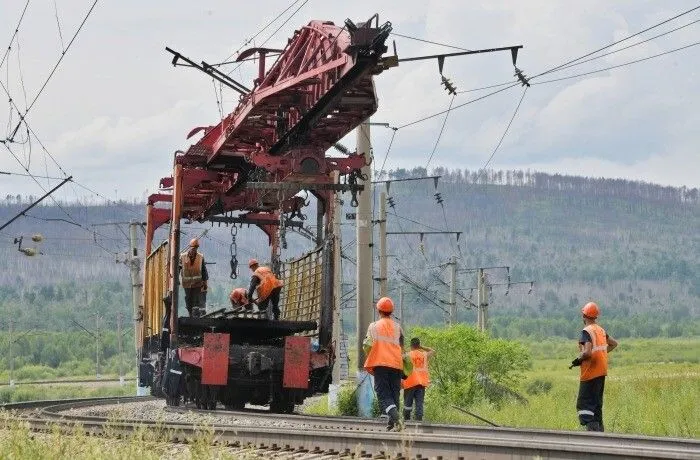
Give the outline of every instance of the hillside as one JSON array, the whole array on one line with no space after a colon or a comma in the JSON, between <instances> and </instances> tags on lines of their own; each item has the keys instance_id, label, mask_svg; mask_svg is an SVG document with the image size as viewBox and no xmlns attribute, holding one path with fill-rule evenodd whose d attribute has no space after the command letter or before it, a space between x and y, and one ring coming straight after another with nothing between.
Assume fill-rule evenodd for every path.
<instances>
[{"instance_id":1,"label":"hillside","mask_svg":"<svg viewBox=\"0 0 700 460\"><path fill-rule=\"evenodd\" d=\"M436 190L431 181L392 183L388 191L396 207L389 207L389 231L452 230L463 231L458 243L454 237L426 235L421 246L418 236L389 235L390 273L391 294L398 297L399 277L394 270L398 268L429 291L422 293L439 302L447 300L447 287L436 279L449 280L447 269L438 267L456 253L460 268L509 265L511 281L535 281L531 294L528 285L518 285L493 287L490 310L494 332L500 335L528 334L543 326L556 335L570 335L575 328L576 307L590 297L601 302L607 318L618 320L628 335L689 334L699 332L695 322L700 316L700 198L697 189L665 187L639 182L572 177L522 171L491 171L481 175L468 171L449 171L439 168L434 172L443 176ZM105 205L66 203L61 207L39 206L0 233L0 311L11 312L21 321L36 322L36 312L53 321L40 321L44 327L72 328L67 314L74 309L106 312L129 311L129 279L127 267L115 261L115 254L127 250L126 226L90 226L95 223L119 222L143 218L143 205L124 201ZM231 287L244 285L248 278L244 263L251 256L266 259L266 238L255 228L239 230L237 241L243 276L237 280L229 279L230 230L198 223L184 226L189 238L209 227L202 249L212 265L212 303L222 304ZM444 313L405 284L407 323L440 323ZM343 241L348 258L343 260L345 281L354 285L354 221L343 221ZM36 247L45 254L30 258L17 251L12 239L22 234L27 242L33 233L41 233L46 239ZM0 223L17 213L29 198L7 196L0 203ZM291 257L310 247L302 237L290 234L284 257ZM475 275L459 273L460 294L469 299ZM387 172L380 178L389 179L423 175L425 171L417 168ZM506 270L489 270L489 282L507 284ZM460 299L459 320L473 321L473 314ZM347 323L351 327L354 302L346 303ZM444 210L433 198L436 191L442 195ZM531 322L531 318L546 317L547 321Z\"/></svg>"}]
</instances>

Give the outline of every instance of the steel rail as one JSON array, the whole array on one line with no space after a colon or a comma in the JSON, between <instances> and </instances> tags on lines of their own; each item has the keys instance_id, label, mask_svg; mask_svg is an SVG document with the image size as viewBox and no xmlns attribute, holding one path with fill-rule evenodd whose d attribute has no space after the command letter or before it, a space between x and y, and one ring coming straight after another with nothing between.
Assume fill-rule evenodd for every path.
<instances>
[{"instance_id":1,"label":"steel rail","mask_svg":"<svg viewBox=\"0 0 700 460\"><path fill-rule=\"evenodd\" d=\"M357 420L347 417L287 416L247 412L217 411L217 415L244 415L265 418L265 414L280 420L307 422L311 420L318 424L317 428L292 429L263 426L236 426L220 424L208 425L220 443L231 446L251 445L263 449L324 453L335 452L339 455L357 453L409 458L432 457L455 458L472 458L475 454L484 459L519 458L531 458L535 456L552 459L600 458L605 459L638 458L695 459L700 458L700 440L671 438L662 438L604 433L594 433L434 424L409 424L402 433L383 432L381 423L369 420ZM79 425L85 430L98 434L102 432L126 434L138 427L166 428L171 440L177 442L189 440L201 433L203 425L180 423L165 423L161 421L124 420L116 421L101 417L67 415L60 412L73 408L114 403L135 402L149 398L107 398L35 402L4 405L10 408L38 408L43 403L42 418L30 417L23 419L35 430L45 430L52 425L69 428Z\"/></svg>"}]
</instances>

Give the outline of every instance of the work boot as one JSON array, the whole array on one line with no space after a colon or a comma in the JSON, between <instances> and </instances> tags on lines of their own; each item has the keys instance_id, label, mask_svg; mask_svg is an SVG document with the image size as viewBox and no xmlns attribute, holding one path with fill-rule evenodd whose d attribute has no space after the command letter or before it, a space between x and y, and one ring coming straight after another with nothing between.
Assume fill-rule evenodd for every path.
<instances>
[{"instance_id":1,"label":"work boot","mask_svg":"<svg viewBox=\"0 0 700 460\"><path fill-rule=\"evenodd\" d=\"M392 407L388 412L389 420L387 427L387 431L401 431L403 427L399 418L399 413L396 407Z\"/></svg>"},{"instance_id":2,"label":"work boot","mask_svg":"<svg viewBox=\"0 0 700 460\"><path fill-rule=\"evenodd\" d=\"M587 431L598 432L599 432L603 431L602 427L600 423L596 421L592 421L587 423L586 426Z\"/></svg>"}]
</instances>

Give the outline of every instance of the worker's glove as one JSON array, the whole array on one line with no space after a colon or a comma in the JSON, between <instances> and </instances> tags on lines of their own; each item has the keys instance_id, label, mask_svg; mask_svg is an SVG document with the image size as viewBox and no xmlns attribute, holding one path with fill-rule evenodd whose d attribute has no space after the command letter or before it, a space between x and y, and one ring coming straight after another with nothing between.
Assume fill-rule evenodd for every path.
<instances>
[{"instance_id":1,"label":"worker's glove","mask_svg":"<svg viewBox=\"0 0 700 460\"><path fill-rule=\"evenodd\" d=\"M204 282L201 289L202 292L207 292L208 288L208 284L205 282Z\"/></svg>"},{"instance_id":2,"label":"worker's glove","mask_svg":"<svg viewBox=\"0 0 700 460\"><path fill-rule=\"evenodd\" d=\"M570 367L569 365L569 369L571 369L574 367L580 366L582 362L582 360L578 357L572 361Z\"/></svg>"}]
</instances>

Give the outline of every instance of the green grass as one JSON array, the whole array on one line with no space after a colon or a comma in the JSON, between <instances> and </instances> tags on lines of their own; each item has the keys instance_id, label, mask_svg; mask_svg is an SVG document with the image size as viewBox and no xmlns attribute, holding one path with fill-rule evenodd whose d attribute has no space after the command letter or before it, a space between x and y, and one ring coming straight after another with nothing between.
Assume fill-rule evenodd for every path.
<instances>
[{"instance_id":1,"label":"green grass","mask_svg":"<svg viewBox=\"0 0 700 460\"><path fill-rule=\"evenodd\" d=\"M42 385L18 385L14 387L5 386L0 388L0 403L21 402L25 401L82 398L96 397L119 396L136 396L136 390L135 383L129 382L123 386L119 386L119 384L99 386L92 386L89 384L66 384L56 385L52 384Z\"/></svg>"},{"instance_id":2,"label":"green grass","mask_svg":"<svg viewBox=\"0 0 700 460\"><path fill-rule=\"evenodd\" d=\"M628 339L621 341L619 348L610 354L610 368L606 384L604 406L604 421L607 431L623 433L696 438L700 437L700 337L677 339ZM525 373L525 379L517 390L528 399L527 405L511 401L499 408L485 402L477 403L468 410L497 424L506 426L573 430L582 430L577 419L575 405L578 388L579 369L568 370L568 365L577 352L576 342L559 339L548 339L536 342L522 342L530 348L533 358L532 368ZM425 419L434 422L480 424L484 423L451 407L429 389L426 396ZM308 406L307 413L329 413L325 397ZM537 394L528 394L528 387L545 388L550 385L550 389Z\"/></svg>"}]
</instances>

